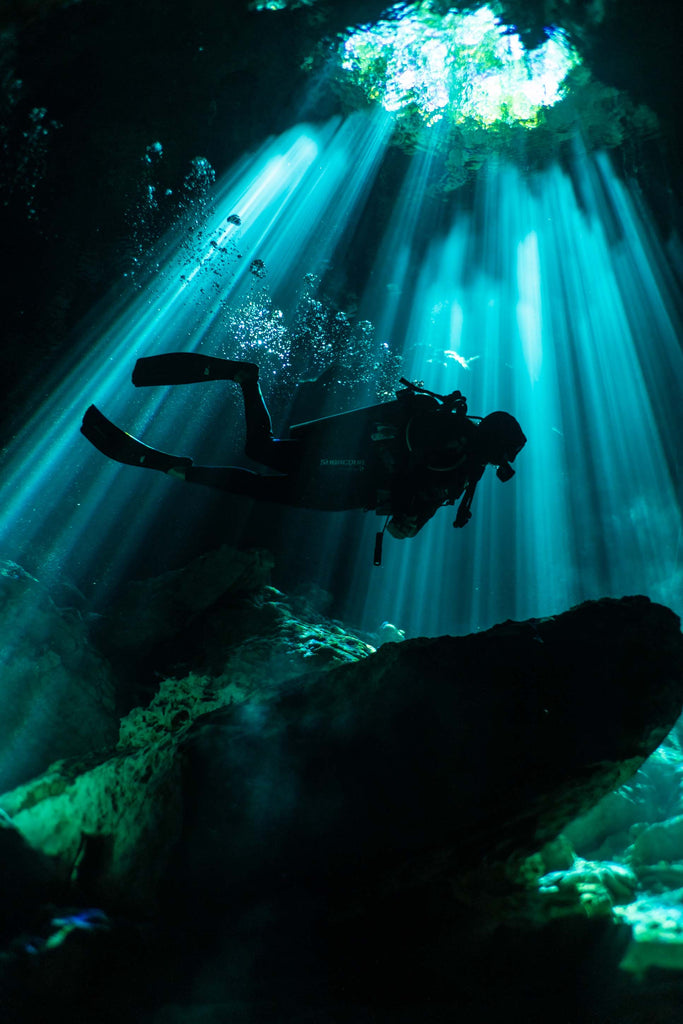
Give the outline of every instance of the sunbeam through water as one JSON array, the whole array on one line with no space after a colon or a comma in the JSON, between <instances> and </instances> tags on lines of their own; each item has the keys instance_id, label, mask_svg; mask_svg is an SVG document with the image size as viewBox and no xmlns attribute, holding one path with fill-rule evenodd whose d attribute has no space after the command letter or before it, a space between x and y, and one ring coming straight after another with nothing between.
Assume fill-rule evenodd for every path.
<instances>
[{"instance_id":1,"label":"sunbeam through water","mask_svg":"<svg viewBox=\"0 0 683 1024\"><path fill-rule=\"evenodd\" d=\"M680 609L681 567L676 545L681 523L679 497L671 477L682 423L676 397L683 383L683 361L677 339L676 293L663 250L628 187L615 176L607 155L588 156L577 148L574 161L583 203L568 175L556 166L527 179L516 169L503 165L491 166L482 177L473 212L458 211L449 229L433 238L410 289L405 326L406 374L445 394L457 387L470 398L470 412L481 415L501 407L517 416L530 440L520 459L516 479L502 489L496 480L483 480L467 535L453 535L444 512L410 544L389 546L383 573L372 576L364 605L368 619L389 618L415 634L478 630L506 617L541 616L588 598L640 591ZM353 592L366 593L359 581Z\"/></svg>"},{"instance_id":2,"label":"sunbeam through water","mask_svg":"<svg viewBox=\"0 0 683 1024\"><path fill-rule=\"evenodd\" d=\"M378 346L389 340L404 354L403 373L438 392L463 391L475 416L503 408L518 418L529 440L511 484L484 477L475 500L473 521L464 532L452 532L452 512L442 509L415 539L387 543L383 569L370 564L375 515L318 513L318 584L332 591L351 619L367 630L390 618L411 635L480 630L503 618L541 616L586 598L640 591L676 607L680 599L680 507L672 476L681 413L671 390L683 386L683 362L677 340L678 314L667 252L651 228L637 195L613 173L608 156L585 154L577 144L570 175L557 165L527 177L507 163L494 161L481 173L472 209L456 202L448 223L434 221L427 198L433 151L428 145L413 156L358 310L376 324ZM114 585L135 559L161 511L181 499L179 483L106 462L77 436L80 416L91 401L132 433L167 451L231 463L240 458L235 440L221 436L226 407L239 412L239 398L229 386L134 392L128 379L136 357L172 350L197 350L234 356L235 343L225 329L254 280L254 261L268 269L268 291L290 315L303 275L321 273L347 250L389 141L390 124L384 111L363 111L320 127L299 126L244 159L215 188L206 222L189 241L182 225L173 231L151 260L159 268L139 292L108 304L90 319L78 351L57 380L46 381L46 400L16 438L3 463L1 542L16 557L38 546L62 567L76 562L80 579L96 575L100 591ZM345 580L335 578L342 544ZM227 522L224 540L238 543Z\"/></svg>"}]
</instances>

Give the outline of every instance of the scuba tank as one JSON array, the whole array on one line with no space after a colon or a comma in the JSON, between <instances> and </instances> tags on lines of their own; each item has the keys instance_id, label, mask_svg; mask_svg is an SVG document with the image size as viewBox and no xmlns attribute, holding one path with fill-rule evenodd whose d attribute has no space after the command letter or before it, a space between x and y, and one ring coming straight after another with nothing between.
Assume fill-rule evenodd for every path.
<instances>
[{"instance_id":1,"label":"scuba tank","mask_svg":"<svg viewBox=\"0 0 683 1024\"><path fill-rule=\"evenodd\" d=\"M470 443L476 429L474 421L482 418L468 415L466 397L458 390L444 396L402 377L399 382L404 388L396 392L396 403L390 403L392 410L391 422L376 424L372 439L383 443L387 462L393 458L395 464L387 470L397 469L402 458L406 458L436 474L454 473L467 459L471 449ZM387 514L387 519L382 530L376 534L373 563L381 566L383 536L392 513L390 492L385 491L376 508L377 514ZM480 474L473 480L468 482L453 526L462 527L470 517L470 506ZM443 504L453 504L459 495L447 499Z\"/></svg>"}]
</instances>

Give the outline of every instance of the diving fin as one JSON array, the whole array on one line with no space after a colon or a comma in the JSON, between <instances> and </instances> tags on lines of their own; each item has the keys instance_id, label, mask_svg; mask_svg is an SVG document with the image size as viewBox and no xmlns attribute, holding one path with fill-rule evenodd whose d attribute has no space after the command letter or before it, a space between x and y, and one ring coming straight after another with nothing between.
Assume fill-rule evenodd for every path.
<instances>
[{"instance_id":1,"label":"diving fin","mask_svg":"<svg viewBox=\"0 0 683 1024\"><path fill-rule=\"evenodd\" d=\"M137 387L170 384L169 385L221 380L236 380L240 383L258 379L258 366L252 363L225 359L195 353L175 352L137 359L132 376L132 382Z\"/></svg>"},{"instance_id":2,"label":"diving fin","mask_svg":"<svg viewBox=\"0 0 683 1024\"><path fill-rule=\"evenodd\" d=\"M154 469L167 472L173 469L189 468L193 464L191 458L175 456L159 451L144 444L108 420L95 406L91 405L85 413L81 427L81 433L103 454L120 463Z\"/></svg>"}]
</instances>

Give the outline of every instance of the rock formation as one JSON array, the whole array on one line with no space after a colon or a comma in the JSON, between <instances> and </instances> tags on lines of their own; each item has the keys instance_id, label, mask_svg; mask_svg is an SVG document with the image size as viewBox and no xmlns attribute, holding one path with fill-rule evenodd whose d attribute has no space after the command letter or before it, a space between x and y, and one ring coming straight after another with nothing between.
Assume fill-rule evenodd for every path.
<instances>
[{"instance_id":1,"label":"rock formation","mask_svg":"<svg viewBox=\"0 0 683 1024\"><path fill-rule=\"evenodd\" d=\"M491 935L519 927L534 950L549 921L579 912L593 942L608 923L613 904L633 902L638 881L629 868L577 861L567 840L552 841L579 816L577 843L599 833L579 824L637 770L675 724L683 703L683 640L676 615L643 597L590 602L548 619L506 623L472 636L418 639L372 647L293 601L264 582L263 560L224 549L215 555L228 583L217 587L210 559L131 590L97 631L119 655L118 672L133 671L134 653L166 650L164 618L171 615L176 637L190 638L183 675L163 679L151 701L130 711L121 723L118 745L62 761L0 799L5 818L0 836L13 940L4 959L6 999L18 1015L28 968L37 999L45 997L50 956L66 979L56 990L68 998L77 967L101 977L102 993L77 996L89 1020L114 1020L132 1006L124 991L134 974L145 1008L141 1021L167 1021L158 1007L188 998L172 967L182 961L188 979L207 976L226 1015L208 1019L292 1020L310 974L310 1003L318 1008L365 1003L375 1005L378 1020L396 1021L393 988L399 978L414 1014L428 986L446 1015L469 973L491 957ZM658 836L644 830L635 845L635 862L651 859ZM125 603L146 611L126 626ZM676 845L681 828L669 825L664 842ZM252 1017L235 1016L240 998L251 1008ZM633 971L646 970L639 946L635 958ZM253 974L258 961L262 988L257 995ZM139 946L142 922L149 938ZM117 970L106 968L115 950ZM561 932L559 949L573 933Z\"/></svg>"},{"instance_id":2,"label":"rock formation","mask_svg":"<svg viewBox=\"0 0 683 1024\"><path fill-rule=\"evenodd\" d=\"M2 675L3 711L0 727L0 788L6 790L38 774L58 757L68 757L111 745L116 739L118 723L113 674L108 663L97 652L90 641L87 626L76 607L58 608L45 587L16 564L4 561L0 566L0 618L3 640L0 652L0 670Z\"/></svg>"}]
</instances>

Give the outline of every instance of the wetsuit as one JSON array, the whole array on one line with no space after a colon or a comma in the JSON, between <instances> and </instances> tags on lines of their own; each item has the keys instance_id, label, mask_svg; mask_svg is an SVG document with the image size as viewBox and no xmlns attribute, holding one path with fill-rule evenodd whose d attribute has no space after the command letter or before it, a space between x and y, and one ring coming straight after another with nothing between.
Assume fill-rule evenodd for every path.
<instances>
[{"instance_id":1,"label":"wetsuit","mask_svg":"<svg viewBox=\"0 0 683 1024\"><path fill-rule=\"evenodd\" d=\"M413 537L440 506L461 499L454 525L463 527L469 519L472 496L487 463L498 465L497 475L504 481L514 474L509 465L526 441L519 425L508 413L491 413L477 426L467 414L465 398L458 392L442 398L408 383L397 395L396 400L290 426L287 439L273 438L270 418L258 384L258 366L194 353L171 353L138 359L131 379L136 387L231 379L240 385L244 397L247 431L246 454L274 472L267 475L242 468L194 466L192 459L154 450L110 422L94 405L86 411L80 431L104 454L122 463L156 469L198 484L257 499L297 507L326 510L372 509L392 517L387 528L396 537Z\"/></svg>"},{"instance_id":2,"label":"wetsuit","mask_svg":"<svg viewBox=\"0 0 683 1024\"><path fill-rule=\"evenodd\" d=\"M247 428L246 455L282 475L264 475L240 468L191 466L182 472L187 481L270 502L321 510L373 509L393 517L389 527L394 536L414 536L443 503L454 503L469 484L479 479L485 468L471 455L476 427L465 414L446 411L436 399L406 390L398 393L397 400L292 426L287 439L273 439L270 418L256 381L242 384Z\"/></svg>"}]
</instances>

